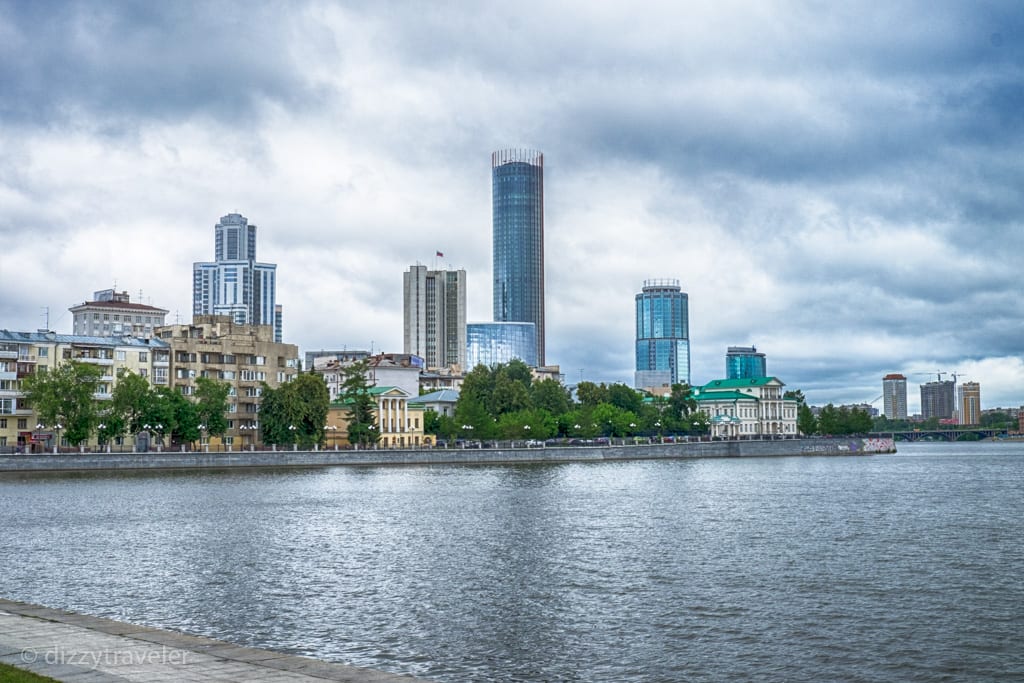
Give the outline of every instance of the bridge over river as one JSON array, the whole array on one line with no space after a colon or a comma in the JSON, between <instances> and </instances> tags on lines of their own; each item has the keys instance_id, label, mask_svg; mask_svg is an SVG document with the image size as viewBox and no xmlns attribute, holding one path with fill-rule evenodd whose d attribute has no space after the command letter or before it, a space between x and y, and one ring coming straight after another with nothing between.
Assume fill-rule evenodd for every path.
<instances>
[{"instance_id":1,"label":"bridge over river","mask_svg":"<svg viewBox=\"0 0 1024 683\"><path fill-rule=\"evenodd\" d=\"M913 442L922 441L956 441L966 435L976 435L978 439L993 438L1005 438L1009 435L1006 429L965 428L961 429L916 430L887 432L882 434L891 434L895 441Z\"/></svg>"}]
</instances>

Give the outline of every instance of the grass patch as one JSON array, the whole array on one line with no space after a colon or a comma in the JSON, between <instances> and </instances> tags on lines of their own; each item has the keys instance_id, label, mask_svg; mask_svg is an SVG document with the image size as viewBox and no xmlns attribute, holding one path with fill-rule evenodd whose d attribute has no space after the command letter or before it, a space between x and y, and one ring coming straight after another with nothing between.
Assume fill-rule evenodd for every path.
<instances>
[{"instance_id":1,"label":"grass patch","mask_svg":"<svg viewBox=\"0 0 1024 683\"><path fill-rule=\"evenodd\" d=\"M56 683L55 679L43 676L2 663L0 663L0 683Z\"/></svg>"}]
</instances>

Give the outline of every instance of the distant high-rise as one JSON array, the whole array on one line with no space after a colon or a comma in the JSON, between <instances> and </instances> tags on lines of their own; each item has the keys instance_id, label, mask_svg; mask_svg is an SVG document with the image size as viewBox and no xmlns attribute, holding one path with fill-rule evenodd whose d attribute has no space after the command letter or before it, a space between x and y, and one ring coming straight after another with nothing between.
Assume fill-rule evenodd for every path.
<instances>
[{"instance_id":1,"label":"distant high-rise","mask_svg":"<svg viewBox=\"0 0 1024 683\"><path fill-rule=\"evenodd\" d=\"M657 387L679 383L690 383L690 353L688 319L688 295L680 290L679 280L653 279L644 281L642 291L635 296L636 314L636 338L635 355L636 363L635 384L636 388Z\"/></svg>"},{"instance_id":2,"label":"distant high-rise","mask_svg":"<svg viewBox=\"0 0 1024 683\"><path fill-rule=\"evenodd\" d=\"M975 425L980 424L981 409L980 398L980 384L976 382L965 382L958 387L958 397L959 423L963 425Z\"/></svg>"},{"instance_id":3,"label":"distant high-rise","mask_svg":"<svg viewBox=\"0 0 1024 683\"><path fill-rule=\"evenodd\" d=\"M416 265L403 274L404 312L404 353L415 354L424 358L428 369L437 369L457 365L465 370L466 364L466 271L428 270L426 266Z\"/></svg>"},{"instance_id":4,"label":"distant high-rise","mask_svg":"<svg viewBox=\"0 0 1024 683\"><path fill-rule=\"evenodd\" d=\"M536 333L536 364L545 365L544 244L543 154L530 150L503 150L492 153L493 288L493 317L495 322L529 322L534 324Z\"/></svg>"},{"instance_id":5,"label":"distant high-rise","mask_svg":"<svg viewBox=\"0 0 1024 683\"><path fill-rule=\"evenodd\" d=\"M727 348L726 363L726 379L745 379L767 377L765 353L757 352L756 347L741 347L733 346Z\"/></svg>"},{"instance_id":6,"label":"distant high-rise","mask_svg":"<svg viewBox=\"0 0 1024 683\"><path fill-rule=\"evenodd\" d=\"M954 381L935 381L920 385L922 415L924 419L934 418L943 419L949 419L953 417L955 408Z\"/></svg>"},{"instance_id":7,"label":"distant high-rise","mask_svg":"<svg viewBox=\"0 0 1024 683\"><path fill-rule=\"evenodd\" d=\"M907 378L901 374L891 373L883 377L883 413L887 418L895 420L907 420Z\"/></svg>"},{"instance_id":8,"label":"distant high-rise","mask_svg":"<svg viewBox=\"0 0 1024 683\"><path fill-rule=\"evenodd\" d=\"M222 217L215 227L215 262L194 262L193 277L193 315L228 315L238 324L273 326L275 342L282 343L282 308L276 305L276 264L260 263L256 262L256 225L250 225L244 216L233 213Z\"/></svg>"}]
</instances>

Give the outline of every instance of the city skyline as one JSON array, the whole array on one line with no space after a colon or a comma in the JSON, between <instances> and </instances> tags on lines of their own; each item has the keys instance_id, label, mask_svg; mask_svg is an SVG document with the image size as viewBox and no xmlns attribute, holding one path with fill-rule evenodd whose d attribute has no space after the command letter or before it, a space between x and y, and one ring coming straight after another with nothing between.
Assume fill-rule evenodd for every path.
<instances>
[{"instance_id":1,"label":"city skyline","mask_svg":"<svg viewBox=\"0 0 1024 683\"><path fill-rule=\"evenodd\" d=\"M518 144L545 152L546 358L572 379L630 383L634 368L633 294L649 273L677 273L690 302L693 383L719 379L726 347L753 339L772 359L771 372L816 404L869 402L879 394L879 377L899 371L914 384L941 370L984 385L984 407L1020 405L1024 374L1020 353L1021 302L1015 257L1021 245L1023 135L1015 92L1022 75L1021 15L1014 4L816 9L785 4L745 7L574 8L563 4L467 11L438 7L428 13L323 4L169 5L0 3L0 232L9 246L0 327L42 328L48 307L51 329L71 331L70 307L86 293L114 286L168 311L167 322L188 321L192 305L187 272L208 255L210 218L238 211L262 227L260 251L281 268L276 299L289 314L283 339L302 348L402 348L402 303L396 274L441 250L447 269L468 271L468 320L491 317L491 179L486 154ZM209 37L220 32L275 50L241 50ZM909 391L909 413L920 412L916 390Z\"/></svg>"}]
</instances>

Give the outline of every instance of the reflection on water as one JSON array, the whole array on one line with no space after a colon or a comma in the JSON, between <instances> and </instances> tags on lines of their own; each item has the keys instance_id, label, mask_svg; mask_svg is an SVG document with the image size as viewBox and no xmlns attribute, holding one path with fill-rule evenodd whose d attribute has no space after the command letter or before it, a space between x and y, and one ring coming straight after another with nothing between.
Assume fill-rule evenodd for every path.
<instances>
[{"instance_id":1,"label":"reflection on water","mask_svg":"<svg viewBox=\"0 0 1024 683\"><path fill-rule=\"evenodd\" d=\"M296 653L452 681L857 680L1002 680L1024 676L1024 650L1018 643L1024 624L1024 444L902 445L900 454L874 457L732 459L507 467L429 467L0 477L0 595Z\"/></svg>"}]
</instances>

